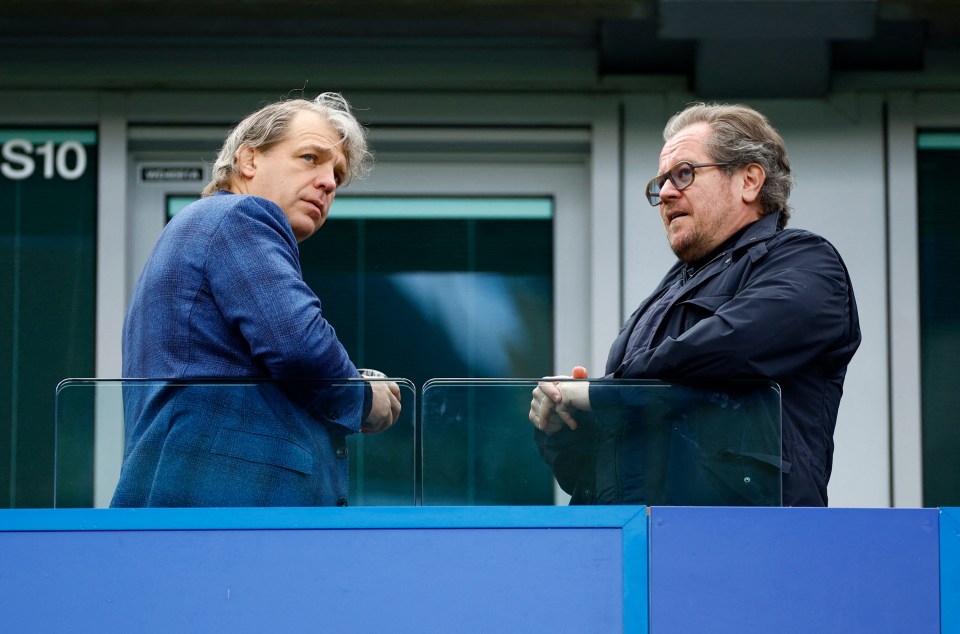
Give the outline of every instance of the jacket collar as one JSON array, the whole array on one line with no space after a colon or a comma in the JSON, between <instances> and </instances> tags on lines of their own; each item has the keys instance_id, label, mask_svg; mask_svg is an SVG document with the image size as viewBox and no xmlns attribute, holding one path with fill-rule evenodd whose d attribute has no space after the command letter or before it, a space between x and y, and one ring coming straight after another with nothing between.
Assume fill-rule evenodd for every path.
<instances>
[{"instance_id":1,"label":"jacket collar","mask_svg":"<svg viewBox=\"0 0 960 634\"><path fill-rule=\"evenodd\" d=\"M753 244L767 240L776 234L781 212L777 212L765 215L750 225L732 250L735 251L745 248Z\"/></svg>"},{"instance_id":2,"label":"jacket collar","mask_svg":"<svg viewBox=\"0 0 960 634\"><path fill-rule=\"evenodd\" d=\"M717 250L708 258L695 265L688 265L678 261L679 269L678 273L681 277L681 283L686 287L677 298L688 293L695 287L730 264L733 255L750 249L751 257L761 257L766 251L765 242L776 234L778 225L780 212L764 216L747 226L735 244ZM717 262L721 263L718 267Z\"/></svg>"}]
</instances>

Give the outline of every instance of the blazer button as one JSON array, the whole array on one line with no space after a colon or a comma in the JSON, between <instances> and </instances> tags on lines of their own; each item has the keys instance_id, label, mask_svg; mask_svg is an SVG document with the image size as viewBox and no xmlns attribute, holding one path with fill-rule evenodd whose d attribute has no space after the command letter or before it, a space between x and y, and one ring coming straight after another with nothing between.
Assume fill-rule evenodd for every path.
<instances>
[{"instance_id":1,"label":"blazer button","mask_svg":"<svg viewBox=\"0 0 960 634\"><path fill-rule=\"evenodd\" d=\"M336 450L336 454L337 458L342 459L347 457L348 455L348 448L346 447L338 447Z\"/></svg>"},{"instance_id":2,"label":"blazer button","mask_svg":"<svg viewBox=\"0 0 960 634\"><path fill-rule=\"evenodd\" d=\"M337 419L339 416L339 412L334 408L329 406L324 408L324 414L330 419Z\"/></svg>"},{"instance_id":3,"label":"blazer button","mask_svg":"<svg viewBox=\"0 0 960 634\"><path fill-rule=\"evenodd\" d=\"M346 498L342 497L337 500L337 506L340 507L344 507L348 506L348 502Z\"/></svg>"}]
</instances>

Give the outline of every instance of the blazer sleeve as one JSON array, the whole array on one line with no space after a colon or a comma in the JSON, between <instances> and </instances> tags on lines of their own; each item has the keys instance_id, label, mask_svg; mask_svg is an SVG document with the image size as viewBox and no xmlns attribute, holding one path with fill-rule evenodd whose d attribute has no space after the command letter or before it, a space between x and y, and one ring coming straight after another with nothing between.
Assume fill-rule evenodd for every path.
<instances>
[{"instance_id":1,"label":"blazer sleeve","mask_svg":"<svg viewBox=\"0 0 960 634\"><path fill-rule=\"evenodd\" d=\"M304 281L298 259L299 251L291 229L279 207L263 199L243 195L238 200L233 213L227 215L212 238L205 267L210 292L226 321L239 331L249 346L251 355L270 378L291 380L352 378L360 376L331 325L323 316L319 299ZM356 390L329 384L322 390L323 414L328 419L335 413L336 422L354 431L359 429L364 399L362 383L357 382Z\"/></svg>"}]
</instances>

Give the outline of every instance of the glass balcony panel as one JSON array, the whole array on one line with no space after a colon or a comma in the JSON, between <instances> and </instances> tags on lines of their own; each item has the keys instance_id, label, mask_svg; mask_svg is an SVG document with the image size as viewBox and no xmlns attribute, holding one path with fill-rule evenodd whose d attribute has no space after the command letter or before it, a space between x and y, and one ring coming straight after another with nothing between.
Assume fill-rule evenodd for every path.
<instances>
[{"instance_id":1,"label":"glass balcony panel","mask_svg":"<svg viewBox=\"0 0 960 634\"><path fill-rule=\"evenodd\" d=\"M608 504L780 506L781 502L781 429L779 388L771 382L744 382L715 385L670 384L658 381L596 380L587 381L593 411L576 411L577 431L565 429L550 435L535 431L527 417L536 380L433 379L422 389L422 504L427 505L547 505L573 503L599 503Z\"/></svg>"},{"instance_id":2,"label":"glass balcony panel","mask_svg":"<svg viewBox=\"0 0 960 634\"><path fill-rule=\"evenodd\" d=\"M119 479L124 453L124 435L147 407L157 406L155 416L169 416L189 423L189 417L197 412L205 419L223 417L222 422L206 423L206 427L217 430L241 421L236 427L245 431L263 430L265 444L286 434L273 432L296 426L319 424L313 416L327 416L325 397L333 391L347 396L355 390L358 400L363 395L361 382L340 380L285 382L246 380L203 380L181 381L140 379L67 379L56 390L54 506L80 508L109 506ZM370 379L371 382L395 381L400 388L402 409L399 419L390 429L378 434L351 434L347 436L347 457L350 467L349 504L363 506L396 506L413 505L415 501L415 445L416 393L413 384L403 379ZM177 415L171 415L170 407L180 408Z\"/></svg>"}]
</instances>

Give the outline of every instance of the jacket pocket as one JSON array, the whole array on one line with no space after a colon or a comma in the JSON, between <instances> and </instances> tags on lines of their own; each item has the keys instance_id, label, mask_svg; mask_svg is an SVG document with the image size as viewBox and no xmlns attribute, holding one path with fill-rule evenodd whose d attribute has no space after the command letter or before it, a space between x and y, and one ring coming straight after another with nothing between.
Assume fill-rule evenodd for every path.
<instances>
[{"instance_id":1,"label":"jacket pocket","mask_svg":"<svg viewBox=\"0 0 960 634\"><path fill-rule=\"evenodd\" d=\"M255 463L271 465L284 468L308 475L313 473L313 457L311 453L296 443L274 436L223 427L218 433L211 448L211 453L243 460Z\"/></svg>"}]
</instances>

